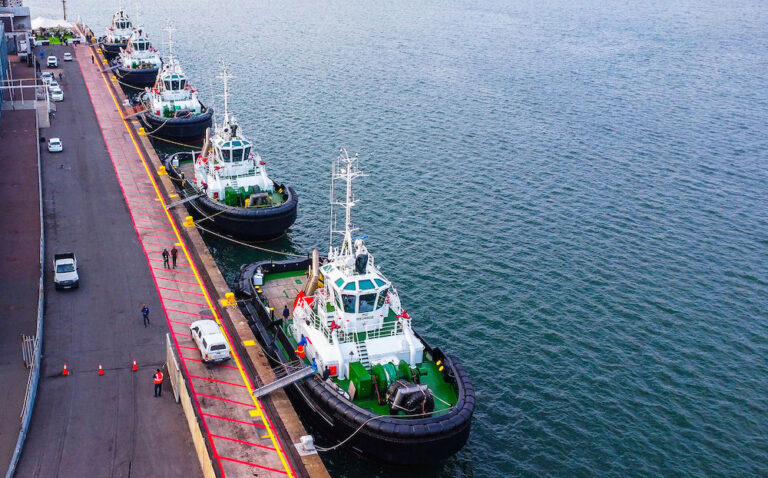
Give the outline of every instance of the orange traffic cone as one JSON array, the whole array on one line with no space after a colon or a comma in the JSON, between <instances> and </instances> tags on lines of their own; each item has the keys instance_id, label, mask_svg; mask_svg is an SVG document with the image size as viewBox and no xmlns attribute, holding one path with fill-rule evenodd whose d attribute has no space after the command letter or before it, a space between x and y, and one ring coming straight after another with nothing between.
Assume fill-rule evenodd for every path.
<instances>
[{"instance_id":1,"label":"orange traffic cone","mask_svg":"<svg viewBox=\"0 0 768 478\"><path fill-rule=\"evenodd\" d=\"M99 365L98 371L98 375L102 376L104 374L101 362Z\"/></svg>"},{"instance_id":2,"label":"orange traffic cone","mask_svg":"<svg viewBox=\"0 0 768 478\"><path fill-rule=\"evenodd\" d=\"M67 366L65 362L63 369L62 375L65 376L69 375L68 374Z\"/></svg>"},{"instance_id":3,"label":"orange traffic cone","mask_svg":"<svg viewBox=\"0 0 768 478\"><path fill-rule=\"evenodd\" d=\"M133 360L132 369L132 371L137 371L137 365L136 360Z\"/></svg>"}]
</instances>

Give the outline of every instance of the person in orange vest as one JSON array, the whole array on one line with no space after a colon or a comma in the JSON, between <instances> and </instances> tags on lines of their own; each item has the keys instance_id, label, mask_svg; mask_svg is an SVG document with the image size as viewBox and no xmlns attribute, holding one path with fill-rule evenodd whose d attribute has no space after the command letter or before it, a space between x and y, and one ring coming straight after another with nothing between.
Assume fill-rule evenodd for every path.
<instances>
[{"instance_id":1,"label":"person in orange vest","mask_svg":"<svg viewBox=\"0 0 768 478\"><path fill-rule=\"evenodd\" d=\"M162 391L163 375L160 369L156 369L156 373L153 375L154 385L154 396L157 397L161 396Z\"/></svg>"}]
</instances>

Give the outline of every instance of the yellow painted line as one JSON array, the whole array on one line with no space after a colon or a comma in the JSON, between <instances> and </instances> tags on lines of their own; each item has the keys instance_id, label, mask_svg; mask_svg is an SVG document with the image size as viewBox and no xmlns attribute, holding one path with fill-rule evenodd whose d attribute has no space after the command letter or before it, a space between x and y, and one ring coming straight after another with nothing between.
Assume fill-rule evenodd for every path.
<instances>
[{"instance_id":1,"label":"yellow painted line","mask_svg":"<svg viewBox=\"0 0 768 478\"><path fill-rule=\"evenodd\" d=\"M244 342L243 340L243 345L246 346L253 346L255 345L255 341L253 340L245 340Z\"/></svg>"},{"instance_id":2,"label":"yellow painted line","mask_svg":"<svg viewBox=\"0 0 768 478\"><path fill-rule=\"evenodd\" d=\"M250 409L249 414L251 417L256 417L261 415L262 414L258 411L260 410L251 410Z\"/></svg>"},{"instance_id":3,"label":"yellow painted line","mask_svg":"<svg viewBox=\"0 0 768 478\"><path fill-rule=\"evenodd\" d=\"M178 197L178 194L170 194L169 197L173 198Z\"/></svg>"},{"instance_id":4,"label":"yellow painted line","mask_svg":"<svg viewBox=\"0 0 768 478\"><path fill-rule=\"evenodd\" d=\"M266 419L259 401L253 395L253 390L250 382L247 378L238 355L235 351L230 341L229 335L222 325L218 312L213 305L207 289L203 284L195 264L192 260L187 247L182 240L178 229L163 199L156 181L138 145L133 133L129 127L129 122L123 117L122 110L104 75L102 75L106 87L129 134L147 175L157 195L155 201L160 201L168 220L194 274L203 293L207 304L226 339L242 379L256 408L261 414L261 420L268 434L261 438L269 437L286 471L287 476L292 477L292 469L288 464L281 444L275 437L270 424Z\"/></svg>"}]
</instances>

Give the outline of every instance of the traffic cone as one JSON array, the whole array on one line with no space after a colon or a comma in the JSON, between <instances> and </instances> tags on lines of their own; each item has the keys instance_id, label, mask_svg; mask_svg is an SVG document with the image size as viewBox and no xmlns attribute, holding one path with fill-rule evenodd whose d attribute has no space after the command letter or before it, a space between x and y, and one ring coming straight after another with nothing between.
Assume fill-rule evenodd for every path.
<instances>
[{"instance_id":1,"label":"traffic cone","mask_svg":"<svg viewBox=\"0 0 768 478\"><path fill-rule=\"evenodd\" d=\"M101 362L99 365L98 371L98 375L102 376L104 374Z\"/></svg>"},{"instance_id":2,"label":"traffic cone","mask_svg":"<svg viewBox=\"0 0 768 478\"><path fill-rule=\"evenodd\" d=\"M137 365L136 360L133 360L132 369L133 372L137 371Z\"/></svg>"},{"instance_id":3,"label":"traffic cone","mask_svg":"<svg viewBox=\"0 0 768 478\"><path fill-rule=\"evenodd\" d=\"M65 362L63 369L62 375L65 376L69 375L68 374L67 366Z\"/></svg>"}]
</instances>

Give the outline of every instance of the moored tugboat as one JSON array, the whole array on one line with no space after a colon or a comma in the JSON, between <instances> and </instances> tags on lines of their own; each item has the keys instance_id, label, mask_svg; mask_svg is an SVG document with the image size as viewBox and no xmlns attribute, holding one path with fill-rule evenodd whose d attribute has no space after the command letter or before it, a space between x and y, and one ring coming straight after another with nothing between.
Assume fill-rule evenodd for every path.
<instances>
[{"instance_id":1,"label":"moored tugboat","mask_svg":"<svg viewBox=\"0 0 768 478\"><path fill-rule=\"evenodd\" d=\"M215 230L236 238L252 241L265 241L281 237L295 221L297 213L298 197L292 188L275 182L266 174L266 164L257 153L252 151L252 143L241 134L239 124L228 113L228 75L225 68L223 76L224 84L224 117L222 123L216 125L213 135L207 134L202 151L193 154L194 161L181 165L181 161L190 153L177 153L165 158L164 164L189 210L198 218L197 224L202 228Z\"/></svg>"},{"instance_id":2,"label":"moored tugboat","mask_svg":"<svg viewBox=\"0 0 768 478\"><path fill-rule=\"evenodd\" d=\"M162 61L157 51L152 45L143 29L139 27L132 34L127 45L112 62L114 73L122 85L131 89L140 90L154 85L159 71L162 65Z\"/></svg>"},{"instance_id":3,"label":"moored tugboat","mask_svg":"<svg viewBox=\"0 0 768 478\"><path fill-rule=\"evenodd\" d=\"M198 98L197 91L192 88L179 63L173 56L172 30L169 26L169 58L164 64L153 88L147 88L139 97L139 102L146 108L139 118L147 134L153 137L185 144L199 144L204 139L206 130L212 126L213 109L205 106Z\"/></svg>"},{"instance_id":4,"label":"moored tugboat","mask_svg":"<svg viewBox=\"0 0 768 478\"><path fill-rule=\"evenodd\" d=\"M110 27L106 31L106 35L98 38L98 44L105 58L109 61L113 60L119 53L121 49L126 48L129 39L134 30L131 20L129 18L121 8L113 15Z\"/></svg>"},{"instance_id":5,"label":"moored tugboat","mask_svg":"<svg viewBox=\"0 0 768 478\"><path fill-rule=\"evenodd\" d=\"M412 327L412 319L401 304L397 291L376 265L361 237L353 237L350 212L354 203L351 180L360 174L356 160L343 151L335 165L333 179L346 179L346 202L335 202L331 183L331 204L346 207L346 218L341 247L331 245L328 256L322 262L315 248L312 257L278 261L266 261L242 266L236 289L244 300L239 303L278 375L286 377L281 385L292 382L286 389L308 418L325 433L364 457L380 462L397 465L414 465L434 463L452 456L464 446L468 438L475 404L475 393L467 372L457 359L430 345ZM335 233L332 218L331 237Z\"/></svg>"}]
</instances>

